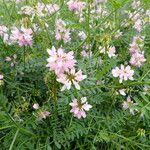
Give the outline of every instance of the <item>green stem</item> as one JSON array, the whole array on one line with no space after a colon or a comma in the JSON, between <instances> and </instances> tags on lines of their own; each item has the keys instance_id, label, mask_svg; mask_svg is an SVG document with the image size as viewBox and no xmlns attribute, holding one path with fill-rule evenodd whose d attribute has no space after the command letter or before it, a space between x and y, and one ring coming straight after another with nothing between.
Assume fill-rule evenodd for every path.
<instances>
[{"instance_id":1,"label":"green stem","mask_svg":"<svg viewBox=\"0 0 150 150\"><path fill-rule=\"evenodd\" d=\"M73 115L70 120L69 127L71 126L73 118Z\"/></svg>"},{"instance_id":2,"label":"green stem","mask_svg":"<svg viewBox=\"0 0 150 150\"><path fill-rule=\"evenodd\" d=\"M24 56L23 60L24 64L24 72L25 70L25 56L26 54L25 45L23 49Z\"/></svg>"},{"instance_id":3,"label":"green stem","mask_svg":"<svg viewBox=\"0 0 150 150\"><path fill-rule=\"evenodd\" d=\"M14 137L12 142L9 148L9 150L12 150L14 144L16 140L17 136L19 132L19 129L17 129L17 130Z\"/></svg>"},{"instance_id":4,"label":"green stem","mask_svg":"<svg viewBox=\"0 0 150 150\"><path fill-rule=\"evenodd\" d=\"M54 78L53 87L53 91L52 89L53 96L54 108L55 116L57 116L58 112L57 108L58 106L57 93L57 86L56 75Z\"/></svg>"}]
</instances>

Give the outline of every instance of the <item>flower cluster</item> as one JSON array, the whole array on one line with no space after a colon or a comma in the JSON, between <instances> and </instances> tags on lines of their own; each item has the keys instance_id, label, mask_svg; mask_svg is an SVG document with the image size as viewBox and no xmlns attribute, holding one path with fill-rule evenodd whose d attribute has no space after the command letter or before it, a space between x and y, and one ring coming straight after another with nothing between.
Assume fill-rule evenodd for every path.
<instances>
[{"instance_id":1,"label":"flower cluster","mask_svg":"<svg viewBox=\"0 0 150 150\"><path fill-rule=\"evenodd\" d=\"M141 32L142 31L143 21L141 18L141 13L143 13L143 10L141 8L141 2L136 0L134 0L132 4L131 5L134 11L131 13L129 13L129 18L133 21L134 25L133 27L137 32Z\"/></svg>"},{"instance_id":2,"label":"flower cluster","mask_svg":"<svg viewBox=\"0 0 150 150\"><path fill-rule=\"evenodd\" d=\"M79 103L77 99L73 99L73 101L69 104L72 108L70 112L72 112L74 116L75 117L79 119L83 118L81 117L85 118L86 116L86 112L84 111L89 111L92 107L89 103L88 105L87 98L86 97L82 97L80 101L79 100Z\"/></svg>"},{"instance_id":3,"label":"flower cluster","mask_svg":"<svg viewBox=\"0 0 150 150\"><path fill-rule=\"evenodd\" d=\"M116 52L116 48L114 46L110 46L104 47L102 48L101 46L99 47L100 53L105 53L103 54L107 53L109 58L116 56L115 54Z\"/></svg>"},{"instance_id":4,"label":"flower cluster","mask_svg":"<svg viewBox=\"0 0 150 150\"><path fill-rule=\"evenodd\" d=\"M88 58L92 57L92 50L91 52L92 45L90 44L85 43L82 47L82 50L80 54L83 58Z\"/></svg>"},{"instance_id":5,"label":"flower cluster","mask_svg":"<svg viewBox=\"0 0 150 150\"><path fill-rule=\"evenodd\" d=\"M25 46L32 45L32 36L33 32L31 28L27 28L21 27L20 30L17 28L15 26L11 32L12 33L10 39L12 39L10 40L19 44L19 46L22 46L20 47Z\"/></svg>"},{"instance_id":6,"label":"flower cluster","mask_svg":"<svg viewBox=\"0 0 150 150\"><path fill-rule=\"evenodd\" d=\"M82 71L80 70L77 72L75 72L75 68L72 69L66 72L66 74L61 74L57 79L57 81L63 84L64 84L64 85L61 90L61 91L65 91L63 90L67 89L69 90L70 89L72 84L74 85L76 89L80 90L80 87L79 82L80 82L86 78L87 76L82 74Z\"/></svg>"},{"instance_id":7,"label":"flower cluster","mask_svg":"<svg viewBox=\"0 0 150 150\"><path fill-rule=\"evenodd\" d=\"M124 101L122 105L123 105L123 109L125 110L129 109L131 114L134 115L135 111L136 111L138 110L134 109L134 105L135 106L139 104L135 103L132 101L130 96L128 96L127 99L127 101Z\"/></svg>"},{"instance_id":8,"label":"flower cluster","mask_svg":"<svg viewBox=\"0 0 150 150\"><path fill-rule=\"evenodd\" d=\"M59 19L56 20L55 31L55 36L56 40L60 41L61 40L65 41L63 42L66 43L67 43L71 41L70 32L70 30L66 28L66 24L63 20Z\"/></svg>"},{"instance_id":9,"label":"flower cluster","mask_svg":"<svg viewBox=\"0 0 150 150\"><path fill-rule=\"evenodd\" d=\"M20 44L18 45L22 47L23 46L32 45L32 42L33 32L31 28L26 28L22 27L19 29L16 27L12 27L10 31L12 32L10 33L9 34L9 29L5 26L1 25L3 26L0 26L0 36L3 40L4 43L10 45L14 43Z\"/></svg>"},{"instance_id":10,"label":"flower cluster","mask_svg":"<svg viewBox=\"0 0 150 150\"><path fill-rule=\"evenodd\" d=\"M84 2L80 0L69 0L67 3L68 9L76 14L78 18L80 23L85 21L86 20L85 15L86 17L85 13L86 15L86 9L88 5L87 2ZM108 2L106 1L108 0L93 0L91 4L90 5L90 14L93 20L97 20L107 15L108 13L105 7L104 3ZM92 25L92 22L89 24Z\"/></svg>"},{"instance_id":11,"label":"flower cluster","mask_svg":"<svg viewBox=\"0 0 150 150\"><path fill-rule=\"evenodd\" d=\"M87 51L83 50L82 52L81 50L81 56L84 58L88 58L92 56L92 51Z\"/></svg>"},{"instance_id":12,"label":"flower cluster","mask_svg":"<svg viewBox=\"0 0 150 150\"><path fill-rule=\"evenodd\" d=\"M143 94L145 95L149 93L150 89L150 87L146 85L144 85L143 90Z\"/></svg>"},{"instance_id":13,"label":"flower cluster","mask_svg":"<svg viewBox=\"0 0 150 150\"><path fill-rule=\"evenodd\" d=\"M81 40L85 40L87 37L85 33L86 32L81 31L78 33L78 37L79 36Z\"/></svg>"},{"instance_id":14,"label":"flower cluster","mask_svg":"<svg viewBox=\"0 0 150 150\"><path fill-rule=\"evenodd\" d=\"M21 9L19 13L19 14L23 14L34 17L35 16L41 17L45 17L53 14L59 10L59 6L56 4L46 4L38 2L36 6L34 7L29 6L25 6L21 7Z\"/></svg>"},{"instance_id":15,"label":"flower cluster","mask_svg":"<svg viewBox=\"0 0 150 150\"><path fill-rule=\"evenodd\" d=\"M138 0L134 0L131 6L132 6L133 12L128 12L129 16L129 18L133 21L134 25L133 27L136 29L137 33L137 35L133 37L132 43L130 44L129 45L129 50L131 57L130 61L129 62L132 66L139 67L141 67L146 60L145 58L143 49L144 45L144 39L145 37L140 35L142 30L143 24L142 16L143 10L141 8L141 2ZM125 67L122 65L121 64L121 68L116 67L116 68L112 70L112 73L114 77L118 77L120 78L119 82L122 83L123 80L129 80L127 79L133 80L133 76L134 72L131 68L130 66Z\"/></svg>"},{"instance_id":16,"label":"flower cluster","mask_svg":"<svg viewBox=\"0 0 150 150\"><path fill-rule=\"evenodd\" d=\"M137 35L139 36L134 36L133 39L132 43L130 45L129 52L132 54L139 52L141 52L141 49L143 49L144 43L144 38L146 37L142 36L141 36Z\"/></svg>"},{"instance_id":17,"label":"flower cluster","mask_svg":"<svg viewBox=\"0 0 150 150\"><path fill-rule=\"evenodd\" d=\"M30 6L25 6L21 7L21 9L19 13L19 14L26 15L30 15L28 16L33 15L34 15L34 8Z\"/></svg>"},{"instance_id":18,"label":"flower cluster","mask_svg":"<svg viewBox=\"0 0 150 150\"><path fill-rule=\"evenodd\" d=\"M146 60L144 56L144 53L136 53L134 54L133 54L130 61L131 65L140 67L142 64L142 62L143 64Z\"/></svg>"},{"instance_id":19,"label":"flower cluster","mask_svg":"<svg viewBox=\"0 0 150 150\"><path fill-rule=\"evenodd\" d=\"M71 51L67 53L64 52L64 49L60 48L56 50L57 49L53 46L51 50L49 48L47 51L49 55L49 58L47 59L48 63L46 66L49 68L50 68L50 70L54 71L57 76L59 76L59 75L64 73L64 72L69 70L70 69L74 68L76 61L74 58L73 53L74 55L73 51Z\"/></svg>"},{"instance_id":20,"label":"flower cluster","mask_svg":"<svg viewBox=\"0 0 150 150\"><path fill-rule=\"evenodd\" d=\"M112 73L114 77L118 77L119 78L119 82L122 83L124 79L125 81L129 79L129 80L133 80L134 70L133 71L129 65L125 67L126 66L122 65L119 67L121 68L117 67L116 68L112 70Z\"/></svg>"},{"instance_id":21,"label":"flower cluster","mask_svg":"<svg viewBox=\"0 0 150 150\"><path fill-rule=\"evenodd\" d=\"M2 25L0 27L0 36L3 40L3 41L5 44L9 43L10 44L9 38L8 29L6 26Z\"/></svg>"},{"instance_id":22,"label":"flower cluster","mask_svg":"<svg viewBox=\"0 0 150 150\"><path fill-rule=\"evenodd\" d=\"M141 51L142 48L143 50L144 43L143 45L144 41L143 43L144 39L144 38L143 36L139 37L141 36L137 36L133 37L133 40L131 44L130 43L130 47L129 50L131 55L130 64L137 67L140 67L146 60L144 56L144 51Z\"/></svg>"},{"instance_id":23,"label":"flower cluster","mask_svg":"<svg viewBox=\"0 0 150 150\"><path fill-rule=\"evenodd\" d=\"M85 7L86 3L84 2L82 2L78 0L69 0L71 1L67 2L68 7L70 11L74 11L76 13L81 13L82 11Z\"/></svg>"},{"instance_id":24,"label":"flower cluster","mask_svg":"<svg viewBox=\"0 0 150 150\"><path fill-rule=\"evenodd\" d=\"M93 0L93 2L90 7L91 8L90 13L94 20L95 18L95 20L102 19L104 16L105 18L108 14L108 9L106 9L105 2L106 4L107 0ZM105 26L104 27L105 29Z\"/></svg>"},{"instance_id":25,"label":"flower cluster","mask_svg":"<svg viewBox=\"0 0 150 150\"><path fill-rule=\"evenodd\" d=\"M71 51L67 53L64 52L64 49L60 48L57 50L56 51L55 47L52 47L51 51L50 49L47 50L49 55L49 58L47 59L48 63L46 66L47 67L51 70L54 71L57 76L57 81L63 84L65 84L64 85L61 90L70 89L72 84L75 85L76 89L80 90L79 82L80 82L86 78L86 75L83 75L81 70L80 70L77 72L75 72L75 66L76 60L75 60L73 55L73 51Z\"/></svg>"},{"instance_id":26,"label":"flower cluster","mask_svg":"<svg viewBox=\"0 0 150 150\"><path fill-rule=\"evenodd\" d=\"M46 119L46 118L50 116L50 112L49 111L41 110L39 104L38 103L34 103L32 107L33 107L34 110L37 110L37 116L38 120Z\"/></svg>"}]
</instances>

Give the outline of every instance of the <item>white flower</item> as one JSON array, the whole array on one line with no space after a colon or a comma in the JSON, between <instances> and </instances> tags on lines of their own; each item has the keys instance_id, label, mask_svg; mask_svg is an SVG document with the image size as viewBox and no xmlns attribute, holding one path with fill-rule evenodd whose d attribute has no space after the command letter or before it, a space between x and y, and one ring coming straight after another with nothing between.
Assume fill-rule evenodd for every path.
<instances>
[{"instance_id":1,"label":"white flower","mask_svg":"<svg viewBox=\"0 0 150 150\"><path fill-rule=\"evenodd\" d=\"M34 103L33 106L33 107L35 110L39 109L39 104L38 103Z\"/></svg>"},{"instance_id":2,"label":"white flower","mask_svg":"<svg viewBox=\"0 0 150 150\"><path fill-rule=\"evenodd\" d=\"M126 92L125 94L126 89L120 89L119 92L121 95L126 96Z\"/></svg>"},{"instance_id":3,"label":"white flower","mask_svg":"<svg viewBox=\"0 0 150 150\"><path fill-rule=\"evenodd\" d=\"M82 71L80 70L77 72L76 73L74 68L72 69L69 71L68 71L65 73L61 75L57 78L57 81L63 84L64 84L64 85L61 90L61 91L65 91L63 90L67 89L69 90L70 89L72 84L74 85L76 89L80 90L80 87L79 82L80 82L86 78L87 76L82 74Z\"/></svg>"},{"instance_id":4,"label":"white flower","mask_svg":"<svg viewBox=\"0 0 150 150\"><path fill-rule=\"evenodd\" d=\"M109 47L107 52L109 57L110 58L115 56L115 54L116 50L114 46L112 47L113 46Z\"/></svg>"},{"instance_id":5,"label":"white flower","mask_svg":"<svg viewBox=\"0 0 150 150\"><path fill-rule=\"evenodd\" d=\"M81 40L85 40L87 36L86 35L83 31L81 31L78 33L78 37L79 36Z\"/></svg>"},{"instance_id":6,"label":"white flower","mask_svg":"<svg viewBox=\"0 0 150 150\"><path fill-rule=\"evenodd\" d=\"M129 65L125 67L126 66L122 65L119 67L121 68L117 67L116 68L112 70L112 73L114 77L119 77L120 79L119 81L121 84L124 79L125 81L129 79L129 80L133 80L134 70L133 71Z\"/></svg>"}]
</instances>

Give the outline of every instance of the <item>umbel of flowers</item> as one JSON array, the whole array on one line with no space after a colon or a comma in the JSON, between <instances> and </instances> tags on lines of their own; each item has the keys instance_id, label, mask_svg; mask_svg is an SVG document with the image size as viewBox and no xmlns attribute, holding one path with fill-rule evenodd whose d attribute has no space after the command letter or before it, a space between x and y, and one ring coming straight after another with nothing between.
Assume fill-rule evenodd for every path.
<instances>
[{"instance_id":1,"label":"umbel of flowers","mask_svg":"<svg viewBox=\"0 0 150 150\"><path fill-rule=\"evenodd\" d=\"M22 27L21 28L20 30L15 27L14 27L12 31L11 30L12 34L10 38L11 40L11 41L15 42L19 44L19 46L22 46L20 47L25 46L32 45L32 33L33 33L32 29L28 28L30 29Z\"/></svg>"},{"instance_id":2,"label":"umbel of flowers","mask_svg":"<svg viewBox=\"0 0 150 150\"><path fill-rule=\"evenodd\" d=\"M22 26L21 28L13 27L11 28L11 32L9 35L9 29L5 26L0 26L0 36L3 40L4 43L9 45L16 44L16 43L21 47L27 46L31 46L32 44L33 38L32 40L33 36L33 32L31 28L26 28Z\"/></svg>"},{"instance_id":3,"label":"umbel of flowers","mask_svg":"<svg viewBox=\"0 0 150 150\"><path fill-rule=\"evenodd\" d=\"M75 117L79 119L83 117L84 119L86 116L86 115L85 111L89 111L92 107L89 103L88 105L87 98L86 97L82 97L80 101L77 101L77 99L75 99L69 104L72 108L70 112L72 112L74 116Z\"/></svg>"},{"instance_id":4,"label":"umbel of flowers","mask_svg":"<svg viewBox=\"0 0 150 150\"><path fill-rule=\"evenodd\" d=\"M124 81L125 81L129 79L129 80L133 80L134 70L133 71L129 65L127 66L121 65L119 69L119 67L116 67L116 68L112 70L112 73L114 77L118 77L119 78L119 82L122 83L124 79Z\"/></svg>"},{"instance_id":5,"label":"umbel of flowers","mask_svg":"<svg viewBox=\"0 0 150 150\"><path fill-rule=\"evenodd\" d=\"M61 90L64 91L62 90L68 89L68 91L71 87L71 85L75 85L75 88L79 90L80 90L80 87L79 82L80 82L86 78L86 75L83 75L81 70L80 69L77 73L75 70L75 65L77 61L74 58L73 53L74 55L73 51L67 52L69 53L64 52L64 49L60 48L56 49L53 45L52 49L48 49L47 51L49 55L49 58L47 59L48 63L46 66L47 67L52 71L54 71L57 77L57 81L63 84L65 84L64 85Z\"/></svg>"},{"instance_id":6,"label":"umbel of flowers","mask_svg":"<svg viewBox=\"0 0 150 150\"><path fill-rule=\"evenodd\" d=\"M53 45L52 49L47 49L48 55L49 53L49 58L47 59L48 63L46 66L47 67L52 71L54 71L57 76L59 76L63 74L64 74L64 72L69 70L70 69L74 68L76 61L74 58L73 53L74 55L73 51L67 52L69 53L65 53L63 48L60 48L56 49Z\"/></svg>"}]
</instances>

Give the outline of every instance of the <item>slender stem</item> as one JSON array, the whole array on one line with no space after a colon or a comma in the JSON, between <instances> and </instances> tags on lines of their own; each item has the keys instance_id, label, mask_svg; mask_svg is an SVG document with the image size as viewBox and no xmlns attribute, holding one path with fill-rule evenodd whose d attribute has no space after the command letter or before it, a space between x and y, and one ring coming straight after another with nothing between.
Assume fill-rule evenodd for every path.
<instances>
[{"instance_id":1,"label":"slender stem","mask_svg":"<svg viewBox=\"0 0 150 150\"><path fill-rule=\"evenodd\" d=\"M25 56L26 54L25 45L23 49L24 55L24 59L23 57L24 65L24 72L25 70Z\"/></svg>"},{"instance_id":2,"label":"slender stem","mask_svg":"<svg viewBox=\"0 0 150 150\"><path fill-rule=\"evenodd\" d=\"M71 126L73 118L73 115L70 120L69 127Z\"/></svg>"},{"instance_id":3,"label":"slender stem","mask_svg":"<svg viewBox=\"0 0 150 150\"><path fill-rule=\"evenodd\" d=\"M17 129L17 130L14 137L12 142L9 148L9 150L12 150L14 144L16 140L17 136L19 132L19 129Z\"/></svg>"},{"instance_id":4,"label":"slender stem","mask_svg":"<svg viewBox=\"0 0 150 150\"><path fill-rule=\"evenodd\" d=\"M54 92L53 90L54 94L54 100L57 101L57 84L56 77L55 75L54 82Z\"/></svg>"},{"instance_id":5,"label":"slender stem","mask_svg":"<svg viewBox=\"0 0 150 150\"><path fill-rule=\"evenodd\" d=\"M88 49L91 53L90 42L90 0L88 0L88 8L87 12L88 10L87 15L87 39Z\"/></svg>"},{"instance_id":6,"label":"slender stem","mask_svg":"<svg viewBox=\"0 0 150 150\"><path fill-rule=\"evenodd\" d=\"M57 97L57 85L56 76L54 77L53 86L53 90L52 91L53 97L54 109L55 115L56 117L58 112L57 108L58 104Z\"/></svg>"},{"instance_id":7,"label":"slender stem","mask_svg":"<svg viewBox=\"0 0 150 150\"><path fill-rule=\"evenodd\" d=\"M127 88L133 86L137 86L150 85L150 82L135 82L137 81L130 83L122 85L105 85L103 84L95 86L90 86L85 89L93 89L98 87L101 88L105 88L109 89L113 88L116 89Z\"/></svg>"}]
</instances>

